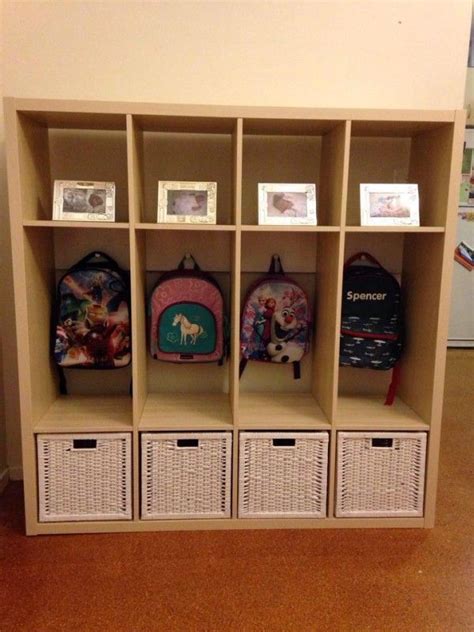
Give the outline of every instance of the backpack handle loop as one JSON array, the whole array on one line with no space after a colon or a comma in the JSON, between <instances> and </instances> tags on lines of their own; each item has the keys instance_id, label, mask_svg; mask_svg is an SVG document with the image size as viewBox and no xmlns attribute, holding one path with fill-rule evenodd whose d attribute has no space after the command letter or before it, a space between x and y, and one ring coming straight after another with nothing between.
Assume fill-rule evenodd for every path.
<instances>
[{"instance_id":1,"label":"backpack handle loop","mask_svg":"<svg viewBox=\"0 0 474 632\"><path fill-rule=\"evenodd\" d=\"M346 269L356 261L362 260L366 260L375 265L385 271L385 268L381 265L379 261L369 253L361 251L353 255L346 261L344 265L344 269Z\"/></svg>"},{"instance_id":2,"label":"backpack handle loop","mask_svg":"<svg viewBox=\"0 0 474 632\"><path fill-rule=\"evenodd\" d=\"M177 269L180 270L190 269L200 271L201 269L194 257L190 253L186 253L179 264Z\"/></svg>"},{"instance_id":3,"label":"backpack handle loop","mask_svg":"<svg viewBox=\"0 0 474 632\"><path fill-rule=\"evenodd\" d=\"M281 261L280 257L278 254L274 254L272 257L268 272L271 274L279 274L283 275L285 274Z\"/></svg>"},{"instance_id":4,"label":"backpack handle loop","mask_svg":"<svg viewBox=\"0 0 474 632\"><path fill-rule=\"evenodd\" d=\"M105 253L101 251L95 251L91 252L76 263L71 269L72 270L76 269L83 266L83 265L88 263L92 260L105 260L109 264L112 269L116 270L120 270L119 266L115 260Z\"/></svg>"}]
</instances>

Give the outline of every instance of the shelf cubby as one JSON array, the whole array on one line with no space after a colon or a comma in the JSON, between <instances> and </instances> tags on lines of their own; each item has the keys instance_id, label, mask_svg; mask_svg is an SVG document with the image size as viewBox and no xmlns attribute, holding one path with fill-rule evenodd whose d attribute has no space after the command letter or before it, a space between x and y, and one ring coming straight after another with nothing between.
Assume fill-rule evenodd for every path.
<instances>
[{"instance_id":1,"label":"shelf cubby","mask_svg":"<svg viewBox=\"0 0 474 632\"><path fill-rule=\"evenodd\" d=\"M323 120L290 120L244 119L243 125L242 212L242 223L244 228L258 225L258 183L316 183L317 219L319 226L337 226L341 224L342 200L344 192L345 164L346 146L348 142L348 125L345 121ZM293 227L287 226L290 232Z\"/></svg>"},{"instance_id":2,"label":"shelf cubby","mask_svg":"<svg viewBox=\"0 0 474 632\"><path fill-rule=\"evenodd\" d=\"M392 376L392 371L378 371L348 367L339 367L339 394L336 423L348 428L354 423L357 428L378 426L405 429L409 427L416 429L429 425L435 386L433 344L439 316L436 298L439 294L442 277L441 255L443 251L445 235L441 231L402 234L397 232L387 233L383 230L376 233L376 239L370 234L358 233L347 233L346 238L344 261L358 251L369 251L401 284L405 326L403 355L400 362L401 374L397 397L394 406L384 406L384 401Z\"/></svg>"},{"instance_id":3,"label":"shelf cubby","mask_svg":"<svg viewBox=\"0 0 474 632\"><path fill-rule=\"evenodd\" d=\"M122 432L132 429L132 400L130 396L110 394L106 396L100 395L62 395L57 398L35 426L34 431L38 433L101 432Z\"/></svg>"},{"instance_id":4,"label":"shelf cubby","mask_svg":"<svg viewBox=\"0 0 474 632\"><path fill-rule=\"evenodd\" d=\"M138 407L135 414L139 428L144 430L186 428L188 423L192 428L210 429L228 427L232 422L230 395L231 364L227 359L221 367L218 363L178 364L157 360L151 357L149 349L149 320L144 314L154 287L164 272L176 269L182 258L188 253L194 255L202 270L210 273L218 283L223 293L227 314L230 315L232 260L231 256L235 235L230 231L156 230L143 227L136 229L138 281L141 291L136 294L134 305L138 316L135 325L136 339L135 354Z\"/></svg>"},{"instance_id":5,"label":"shelf cubby","mask_svg":"<svg viewBox=\"0 0 474 632\"><path fill-rule=\"evenodd\" d=\"M101 411L100 397L106 395L111 407L115 397L129 394L132 367L125 367L119 370L83 371L73 368L64 370L71 399L67 401L60 398L58 386L59 380L57 369L51 357L51 334L50 325L56 286L61 276L77 261L94 250L104 251L115 259L123 269L129 270L129 233L120 229L114 230L89 232L66 228L59 224L51 226L27 226L23 227L25 248L25 271L33 289L26 295L26 308L31 319L28 335L31 357L29 373L32 395L31 402L33 427L47 425L49 432L61 427L58 413L63 411L73 424L75 405L78 409L77 426L84 420L83 412L86 400L81 400L80 396L94 396ZM92 404L88 411L94 411Z\"/></svg>"},{"instance_id":6,"label":"shelf cubby","mask_svg":"<svg viewBox=\"0 0 474 632\"><path fill-rule=\"evenodd\" d=\"M145 404L139 424L139 431L185 431L228 430L233 429L233 422L229 397L228 393L201 393L153 392L149 392Z\"/></svg>"},{"instance_id":7,"label":"shelf cubby","mask_svg":"<svg viewBox=\"0 0 474 632\"><path fill-rule=\"evenodd\" d=\"M307 295L312 315L311 348L301 361L301 379L294 380L292 367L276 363L264 363L249 361L240 381L239 408L239 426L244 427L270 427L274 420L280 428L286 424L289 428L310 426L325 427L332 418L335 392L334 371L337 344L336 319L338 299L340 236L338 232L316 232L286 233L282 236L279 232L270 231L263 242L260 233L250 231L242 234L241 275L241 302L242 308L249 287L267 271L273 254L279 254L286 274L300 285ZM271 402L268 415L264 408Z\"/></svg>"},{"instance_id":8,"label":"shelf cubby","mask_svg":"<svg viewBox=\"0 0 474 632\"><path fill-rule=\"evenodd\" d=\"M190 117L148 116L133 116L129 124L137 163L136 179L138 206L135 221L142 224L154 224L157 220L158 181L193 181L217 183L217 225L227 226L235 223L233 199L234 139L237 123L236 119L217 119L206 117Z\"/></svg>"},{"instance_id":9,"label":"shelf cubby","mask_svg":"<svg viewBox=\"0 0 474 632\"><path fill-rule=\"evenodd\" d=\"M419 193L420 227L445 227L450 175L446 167L448 149L453 143L453 126L445 122L428 121L423 122L352 121L351 131L347 210L346 225L351 226L360 226L360 183L409 183L418 185Z\"/></svg>"},{"instance_id":10,"label":"shelf cubby","mask_svg":"<svg viewBox=\"0 0 474 632\"><path fill-rule=\"evenodd\" d=\"M30 222L51 220L53 211L53 180L92 181L110 181L116 184L116 222L128 222L128 192L126 119L125 115L98 116L91 115L77 116L73 113L28 112L19 115L18 122L19 142L21 146L20 161L25 187L23 201L23 219Z\"/></svg>"}]
</instances>

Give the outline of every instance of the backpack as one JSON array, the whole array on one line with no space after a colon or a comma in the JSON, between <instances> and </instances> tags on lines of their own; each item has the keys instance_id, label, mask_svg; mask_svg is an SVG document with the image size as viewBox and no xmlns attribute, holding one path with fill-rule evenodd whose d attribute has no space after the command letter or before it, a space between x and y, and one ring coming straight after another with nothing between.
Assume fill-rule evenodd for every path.
<instances>
[{"instance_id":1,"label":"backpack","mask_svg":"<svg viewBox=\"0 0 474 632\"><path fill-rule=\"evenodd\" d=\"M113 369L127 366L131 360L130 334L129 281L129 274L122 270L112 258L101 252L92 252L71 267L58 281L55 308L53 312L52 335L54 361L59 367L66 368L97 369ZM64 374L60 370L61 382L61 393L65 392Z\"/></svg>"},{"instance_id":2,"label":"backpack","mask_svg":"<svg viewBox=\"0 0 474 632\"><path fill-rule=\"evenodd\" d=\"M402 343L403 321L400 285L393 275L383 268L373 256L364 252L359 252L347 260L344 266L339 365L360 368L369 368L377 370L387 370L396 368L385 404L392 404L399 376L398 362L402 351ZM374 265L353 265L358 260L366 260Z\"/></svg>"},{"instance_id":3,"label":"backpack","mask_svg":"<svg viewBox=\"0 0 474 632\"><path fill-rule=\"evenodd\" d=\"M306 293L296 282L285 275L278 255L273 255L268 274L250 286L244 301L241 320L240 343L241 352L240 375L242 375L248 360L288 364L293 364L294 378L300 378L300 361L309 348L310 325L311 321L310 309Z\"/></svg>"},{"instance_id":4,"label":"backpack","mask_svg":"<svg viewBox=\"0 0 474 632\"><path fill-rule=\"evenodd\" d=\"M218 284L210 274L203 272L195 260L191 255L186 255L180 263L177 269L163 274L153 290L150 299L150 351L153 358L176 363L196 363L218 361L221 365L227 350L224 299Z\"/></svg>"}]
</instances>

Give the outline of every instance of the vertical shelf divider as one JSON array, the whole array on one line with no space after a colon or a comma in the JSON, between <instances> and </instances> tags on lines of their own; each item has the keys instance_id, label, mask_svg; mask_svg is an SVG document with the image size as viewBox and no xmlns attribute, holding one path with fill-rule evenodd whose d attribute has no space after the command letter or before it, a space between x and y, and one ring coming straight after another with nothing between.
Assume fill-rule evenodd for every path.
<instances>
[{"instance_id":1,"label":"vertical shelf divider","mask_svg":"<svg viewBox=\"0 0 474 632\"><path fill-rule=\"evenodd\" d=\"M448 178L446 201L447 207L442 223L445 227L442 262L441 278L438 296L438 307L437 338L434 344L433 391L431 406L429 447L427 454L425 498L425 527L433 529L435 522L436 496L439 465L439 458L446 358L446 352L449 322L452 278L453 256L456 232L456 222L449 219L456 215L459 197L459 176L461 169L466 117L466 112L461 110L455 112L454 124L450 138L449 149L446 153L446 171Z\"/></svg>"},{"instance_id":2,"label":"vertical shelf divider","mask_svg":"<svg viewBox=\"0 0 474 632\"><path fill-rule=\"evenodd\" d=\"M143 133L132 115L127 114L127 156L129 199L129 227L131 306L132 373L133 456L132 463L133 515L135 519L139 519L140 513L139 501L140 495L140 445L139 424L146 400L147 394L146 338L145 276L146 234L136 229L136 225L141 220L143 205Z\"/></svg>"},{"instance_id":3,"label":"vertical shelf divider","mask_svg":"<svg viewBox=\"0 0 474 632\"><path fill-rule=\"evenodd\" d=\"M337 127L323 139L323 150L322 175L327 174L330 194L329 207L329 221L339 226L340 233L324 235L326 249L318 248L317 270L320 281L317 285L319 298L319 289L329 302L325 309L321 309L321 303L318 299L321 313L318 315L330 330L329 338L321 341L321 356L315 349L315 372L313 390L319 401L331 424L329 451L328 494L328 518L334 518L336 485L336 471L337 433L336 424L339 372L339 345L345 241L345 226L347 207L351 129L351 121L347 121ZM331 369L329 373L329 380L325 380L323 368L327 361ZM334 319L331 330L331 319Z\"/></svg>"},{"instance_id":4,"label":"vertical shelf divider","mask_svg":"<svg viewBox=\"0 0 474 632\"><path fill-rule=\"evenodd\" d=\"M23 216L30 217L29 212L32 200L35 196L37 175L28 157L28 140L20 126L19 117L14 99L5 99L6 145L6 155L9 178L8 188L12 253L12 265L15 307L17 357L18 367L18 377L20 388L19 404L21 423L23 477L25 504L25 518L26 534L36 535L37 511L37 499L35 438L33 430L33 393L29 360L30 356L29 331L27 315L28 309L26 294L26 238L23 227Z\"/></svg>"},{"instance_id":5,"label":"vertical shelf divider","mask_svg":"<svg viewBox=\"0 0 474 632\"><path fill-rule=\"evenodd\" d=\"M344 246L344 234L342 226L345 216L347 197L350 132L350 122L346 121L343 126L339 125L323 139L323 149L321 169L321 176L329 179L322 190L331 192L330 199L323 199L322 203L327 205L329 219L341 228L341 233L318 234L316 289L317 302L316 317L316 332L313 345L314 363L312 393L331 423L335 419L338 385L338 358Z\"/></svg>"},{"instance_id":6,"label":"vertical shelf divider","mask_svg":"<svg viewBox=\"0 0 474 632\"><path fill-rule=\"evenodd\" d=\"M323 214L322 218L318 217L318 223L337 226L344 226L346 214L348 179L349 158L351 125L351 121L343 121L322 137L322 158L320 172L320 198L318 202L318 206Z\"/></svg>"},{"instance_id":7,"label":"vertical shelf divider","mask_svg":"<svg viewBox=\"0 0 474 632\"><path fill-rule=\"evenodd\" d=\"M238 487L239 435L238 429L239 421L239 369L240 347L240 299L241 277L241 224L242 202L242 172L243 150L243 118L237 118L233 136L233 219L236 229L232 239L231 312L229 384L230 388L231 406L233 423L232 496L232 517L236 518L238 514Z\"/></svg>"},{"instance_id":8,"label":"vertical shelf divider","mask_svg":"<svg viewBox=\"0 0 474 632\"><path fill-rule=\"evenodd\" d=\"M237 119L233 139L234 152L233 159L234 172L233 177L233 217L236 228L235 235L233 242L231 271L231 347L230 374L229 378L232 414L235 424L238 420L239 378L240 326L240 284L241 262L241 216L242 194L242 164L243 128L242 119Z\"/></svg>"}]
</instances>

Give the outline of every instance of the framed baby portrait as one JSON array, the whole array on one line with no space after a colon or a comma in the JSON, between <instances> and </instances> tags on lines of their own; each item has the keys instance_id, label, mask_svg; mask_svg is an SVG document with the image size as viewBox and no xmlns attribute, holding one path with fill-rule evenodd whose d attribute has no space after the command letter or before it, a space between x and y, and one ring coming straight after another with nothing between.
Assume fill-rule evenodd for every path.
<instances>
[{"instance_id":1,"label":"framed baby portrait","mask_svg":"<svg viewBox=\"0 0 474 632\"><path fill-rule=\"evenodd\" d=\"M317 225L316 197L316 184L284 183L258 183L258 225Z\"/></svg>"},{"instance_id":2,"label":"framed baby portrait","mask_svg":"<svg viewBox=\"0 0 474 632\"><path fill-rule=\"evenodd\" d=\"M420 226L419 211L419 197L417 184L395 184L360 184L361 226Z\"/></svg>"},{"instance_id":3,"label":"framed baby portrait","mask_svg":"<svg viewBox=\"0 0 474 632\"><path fill-rule=\"evenodd\" d=\"M53 220L104 222L115 222L115 182L95 182L73 181L55 180L54 185Z\"/></svg>"},{"instance_id":4,"label":"framed baby portrait","mask_svg":"<svg viewBox=\"0 0 474 632\"><path fill-rule=\"evenodd\" d=\"M158 181L158 199L157 222L162 223L216 224L216 204L217 182Z\"/></svg>"}]
</instances>

